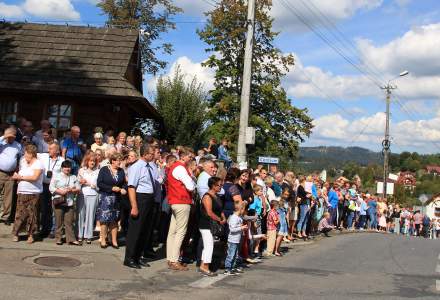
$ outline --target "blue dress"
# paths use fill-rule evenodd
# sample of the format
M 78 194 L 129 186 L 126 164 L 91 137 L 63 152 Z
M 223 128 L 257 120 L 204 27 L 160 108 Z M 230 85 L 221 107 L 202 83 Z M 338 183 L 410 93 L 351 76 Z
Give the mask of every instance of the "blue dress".
M 279 235 L 287 236 L 288 234 L 288 226 L 286 218 L 286 210 L 283 206 L 283 208 L 278 208 L 277 211 L 279 215 L 279 221 L 280 219 L 278 234 Z
M 118 222 L 120 215 L 120 202 L 121 194 L 113 192 L 112 189 L 115 185 L 123 189 L 125 182 L 125 172 L 120 168 L 115 176 L 113 176 L 108 166 L 100 169 L 99 174 L 97 180 L 97 185 L 99 189 L 99 202 L 96 214 L 97 221 L 104 223 L 109 223 Z

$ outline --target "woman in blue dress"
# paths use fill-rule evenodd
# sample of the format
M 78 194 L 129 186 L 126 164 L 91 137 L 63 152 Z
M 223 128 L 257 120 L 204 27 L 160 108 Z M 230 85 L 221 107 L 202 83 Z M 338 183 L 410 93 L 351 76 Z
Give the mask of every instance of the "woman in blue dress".
M 125 195 L 127 192 L 125 186 L 126 182 L 124 170 L 120 166 L 122 159 L 122 154 L 116 153 L 109 157 L 109 165 L 101 168 L 98 175 L 97 181 L 97 185 L 99 189 L 99 203 L 97 211 L 97 219 L 100 223 L 100 242 L 101 248 L 106 248 L 107 244 L 106 240 L 109 230 L 111 234 L 111 247 L 118 249 L 117 235 L 118 229 L 118 222 L 120 214 L 120 205 L 121 195 Z

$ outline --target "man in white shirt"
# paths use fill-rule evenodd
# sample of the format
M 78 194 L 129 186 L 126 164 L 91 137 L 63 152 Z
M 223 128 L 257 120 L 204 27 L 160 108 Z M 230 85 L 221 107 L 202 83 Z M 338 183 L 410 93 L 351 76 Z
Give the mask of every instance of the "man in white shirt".
M 48 153 L 39 153 L 38 158 L 41 162 L 44 168 L 43 170 L 44 174 L 43 181 L 43 192 L 40 198 L 40 216 L 39 214 L 41 229 L 41 234 L 44 238 L 49 235 L 50 237 L 54 236 L 55 227 L 54 216 L 52 210 L 52 205 L 51 200 L 52 196 L 49 190 L 50 181 L 53 177 L 61 172 L 61 165 L 64 160 L 64 158 L 60 156 L 60 149 L 59 145 L 55 143 L 51 143 L 48 147 Z

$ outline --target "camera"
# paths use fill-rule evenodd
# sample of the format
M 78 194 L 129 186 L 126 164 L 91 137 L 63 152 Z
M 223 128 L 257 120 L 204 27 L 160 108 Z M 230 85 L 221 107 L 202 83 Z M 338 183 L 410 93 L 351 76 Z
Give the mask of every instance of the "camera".
M 52 178 L 53 172 L 49 170 L 48 170 L 46 174 L 47 179 L 48 178 Z

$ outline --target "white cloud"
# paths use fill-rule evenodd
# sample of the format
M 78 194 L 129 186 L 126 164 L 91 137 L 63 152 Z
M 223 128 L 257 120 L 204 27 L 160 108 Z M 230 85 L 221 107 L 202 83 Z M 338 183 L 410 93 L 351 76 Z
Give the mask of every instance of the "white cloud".
M 378 7 L 382 5 L 383 0 L 328 0 L 324 1 L 318 0 L 285 0 L 289 4 L 287 8 L 281 1 L 274 1 L 274 3 L 271 14 L 275 19 L 275 24 L 276 29 L 280 29 L 284 32 L 289 31 L 301 31 L 307 29 L 307 28 L 295 15 L 292 10 L 302 17 L 309 25 L 316 27 L 316 26 L 321 27 L 320 23 L 323 18 L 321 13 L 332 22 L 336 23 L 345 19 L 350 18 L 360 11 L 370 10 Z
M 407 69 L 413 74 L 417 76 L 426 76 L 439 75 L 440 71 L 440 53 L 438 50 L 440 47 L 440 23 L 413 28 L 400 37 L 382 46 L 375 46 L 372 41 L 366 40 L 359 40 L 358 45 L 359 49 L 367 62 L 371 62 L 382 71 L 394 74 L 399 74 L 402 70 Z
M 275 20 L 274 26 L 276 30 L 280 30 L 284 32 L 299 31 L 308 30 L 306 26 L 294 15 L 290 9 L 296 10 L 301 15 L 313 26 L 319 26 L 320 15 L 316 8 L 329 19 L 333 22 L 337 22 L 351 17 L 360 11 L 369 10 L 376 8 L 382 5 L 383 0 L 299 0 L 286 0 L 290 8 L 286 8 L 280 0 L 275 0 L 270 13 Z M 179 0 L 177 5 L 183 9 L 185 14 L 201 17 L 205 12 L 215 8 L 208 4 L 207 2 L 215 3 L 217 1 L 209 1 Z M 309 9 L 313 10 L 315 14 L 311 13 Z M 309 6 L 304 6 L 305 2 Z
M 18 18 L 24 16 L 24 13 L 21 7 L 17 5 L 9 5 L 3 2 L 0 2 L 0 17 L 9 18 Z
M 201 62 L 194 62 L 186 56 L 182 56 L 177 59 L 171 66 L 169 70 L 163 77 L 169 77 L 173 75 L 179 65 L 184 77 L 186 83 L 190 83 L 195 76 L 198 82 L 202 84 L 205 89 L 208 90 L 212 89 L 214 84 L 214 70 L 201 65 Z M 147 86 L 147 90 L 150 92 L 155 92 L 157 82 L 157 78 L 154 77 L 148 81 Z
M 337 100 L 340 99 L 356 99 L 360 97 L 371 96 L 377 96 L 381 95 L 381 91 L 370 81 L 366 77 L 357 75 L 333 75 L 330 71 L 326 71 L 314 66 L 309 66 L 305 67 L 297 56 L 296 57 L 295 65 L 288 74 L 283 83 L 289 95 L 298 98 L 323 98 L 330 97 Z
M 380 147 L 384 132 L 385 120 L 385 114 L 381 112 L 375 114 L 351 121 L 338 114 L 325 115 L 315 119 L 313 122 L 315 126 L 308 144 L 319 144 L 329 140 L 334 144 L 349 146 L 353 140 L 354 144 L 362 144 L 374 148 Z M 407 149 L 414 149 L 414 147 L 423 147 L 417 150 L 424 152 L 437 152 L 440 150 L 433 145 L 440 140 L 440 110 L 438 110 L 436 116 L 430 119 L 412 121 L 408 120 L 397 122 L 391 122 L 391 140 L 394 141 L 394 147 L 400 151 Z
M 70 0 L 26 0 L 22 5 L 23 9 L 30 15 L 46 19 L 59 20 L 80 20 L 80 12 L 76 11 L 73 5 Z

